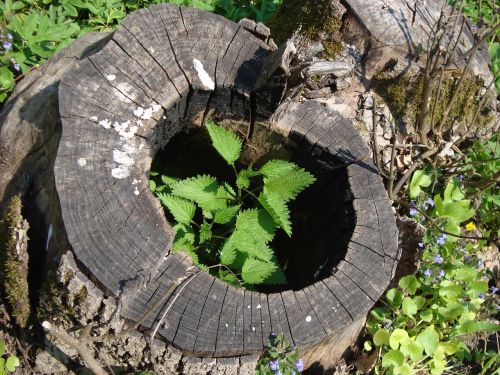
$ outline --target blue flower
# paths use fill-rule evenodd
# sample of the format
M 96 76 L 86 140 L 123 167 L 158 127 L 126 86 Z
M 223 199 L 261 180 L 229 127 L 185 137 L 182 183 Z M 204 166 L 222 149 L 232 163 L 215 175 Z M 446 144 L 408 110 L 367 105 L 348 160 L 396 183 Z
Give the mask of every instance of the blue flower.
M 13 35 L 11 33 L 7 33 L 6 35 L 7 39 L 12 40 L 13 39 Z
M 423 276 L 429 277 L 433 274 L 432 273 L 431 269 L 426 269 L 423 274 L 425 275 Z
M 302 359 L 298 359 L 295 363 L 295 365 L 298 371 L 303 371 L 304 367 L 304 363 Z
M 492 294 L 496 294 L 500 289 L 500 288 L 493 286 L 489 288 L 491 289 L 490 290 Z
M 428 198 L 425 202 L 426 205 L 427 203 L 427 206 L 434 207 L 435 204 L 433 199 L 432 198 Z
M 445 234 L 441 234 L 441 235 L 437 237 L 436 242 L 437 244 L 442 246 L 443 245 L 446 243 L 447 235 Z
M 279 361 L 277 360 L 272 360 L 271 362 L 270 360 L 269 366 L 271 370 L 276 372 L 277 371 L 279 370 Z
M 390 330 L 391 328 L 392 330 L 392 322 L 389 322 L 384 325 L 386 329 Z
M 13 70 L 20 71 L 20 65 L 18 63 L 14 63 L 13 68 L 15 69 Z
M 464 177 L 463 175 L 459 175 L 455 178 L 457 178 L 457 180 L 461 181 L 465 178 Z
M 4 50 L 7 51 L 11 49 L 12 47 L 12 43 L 8 42 L 4 42 L 3 45 Z
M 444 270 L 440 270 L 438 274 L 439 277 L 442 278 L 444 277 L 446 273 L 445 272 Z
M 412 216 L 416 216 L 418 212 L 416 208 L 410 208 L 409 210 L 409 214 Z
M 276 375 L 285 375 L 281 372 L 282 371 L 278 369 L 276 373 Z
M 485 294 L 484 293 L 480 293 L 478 296 L 479 298 L 484 299 L 485 298 Z
M 443 259 L 441 255 L 440 254 L 436 254 L 434 257 L 434 262 L 437 264 L 441 264 L 443 263 Z

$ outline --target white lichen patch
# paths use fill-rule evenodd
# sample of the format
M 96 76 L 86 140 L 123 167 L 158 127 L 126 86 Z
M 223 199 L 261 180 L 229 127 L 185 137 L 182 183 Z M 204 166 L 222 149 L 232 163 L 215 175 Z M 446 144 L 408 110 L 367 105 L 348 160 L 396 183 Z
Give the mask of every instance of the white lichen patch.
M 86 165 L 87 163 L 86 159 L 84 158 L 79 158 L 77 161 L 78 165 L 82 167 Z
M 259 303 L 256 307 L 256 309 L 261 309 L 261 305 Z
M 138 187 L 137 189 L 137 185 L 134 190 L 134 195 L 138 196 L 140 193 Z
M 205 70 L 201 61 L 195 58 L 194 60 L 193 58 L 193 66 L 196 71 L 197 71 L 198 75 L 199 78 L 205 88 L 206 89 L 210 90 L 214 90 L 215 88 L 215 84 L 211 77 L 209 75 Z
M 145 120 L 149 120 L 152 116 L 153 114 L 153 110 L 152 108 L 149 108 L 145 109 L 141 117 L 141 119 Z
M 128 167 L 124 166 L 120 166 L 116 168 L 113 168 L 111 172 L 111 173 L 114 178 L 119 179 L 123 179 L 127 178 L 130 174 L 130 171 Z
M 98 121 L 98 117 L 96 116 L 92 116 L 88 118 L 90 119 L 88 120 L 96 122 Z
M 126 100 L 121 98 L 119 99 L 125 101 L 131 101 L 129 100 L 135 101 L 137 97 L 136 96 L 134 92 L 134 88 L 129 84 L 125 82 L 118 84 L 116 87 L 120 92 L 126 96 Z
M 105 119 L 100 121 L 99 120 L 99 125 L 103 126 L 105 129 L 109 129 L 111 126 L 111 121 L 107 119 Z
M 116 76 L 112 74 L 108 75 L 106 76 L 108 77 L 106 77 L 108 81 L 114 81 L 116 78 Z
M 121 164 L 125 166 L 130 166 L 134 164 L 134 159 L 127 154 L 126 152 L 115 149 L 114 151 L 113 149 L 113 159 L 116 163 Z
M 144 108 L 140 107 L 139 107 L 133 111 L 133 113 L 135 116 L 140 118 L 143 114 L 144 112 Z
M 312 319 L 311 316 L 307 315 L 309 316 L 306 316 L 305 321 L 307 322 L 311 322 Z

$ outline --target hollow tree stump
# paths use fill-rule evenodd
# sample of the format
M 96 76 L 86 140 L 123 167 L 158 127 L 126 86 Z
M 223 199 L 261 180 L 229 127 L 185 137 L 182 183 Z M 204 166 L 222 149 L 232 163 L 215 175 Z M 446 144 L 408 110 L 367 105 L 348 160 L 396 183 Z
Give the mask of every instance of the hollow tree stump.
M 148 189 L 149 168 L 155 153 L 188 124 L 201 124 L 208 114 L 251 122 L 262 115 L 256 92 L 267 88 L 255 86 L 259 76 L 268 73 L 263 70 L 272 47 L 246 29 L 219 16 L 172 5 L 161 5 L 138 11 L 128 16 L 101 50 L 79 62 L 62 81 L 59 88 L 60 114 L 63 128 L 55 165 L 55 180 L 67 237 L 79 265 L 103 291 L 121 300 L 121 317 L 136 322 L 192 264 L 186 255 L 169 253 L 174 233 L 159 203 Z M 290 138 L 302 152 L 320 155 L 333 167 L 346 169 L 349 190 L 345 199 L 351 202 L 354 212 L 344 212 L 352 226 L 345 254 L 326 277 L 303 289 L 267 294 L 234 288 L 204 272 L 199 273 L 174 302 L 157 334 L 186 354 L 201 357 L 229 357 L 261 353 L 271 332 L 282 333 L 303 351 L 309 365 L 316 361 L 328 366 L 325 350 L 331 358 L 345 350 L 345 343 L 337 343 L 342 337 L 354 335 L 369 310 L 387 287 L 398 259 L 397 230 L 394 217 L 381 180 L 372 164 L 369 151 L 352 124 L 335 111 L 328 110 L 313 100 L 300 103 L 284 103 L 277 110 L 271 122 L 273 127 Z M 142 323 L 145 328 L 153 328 L 172 297 Z

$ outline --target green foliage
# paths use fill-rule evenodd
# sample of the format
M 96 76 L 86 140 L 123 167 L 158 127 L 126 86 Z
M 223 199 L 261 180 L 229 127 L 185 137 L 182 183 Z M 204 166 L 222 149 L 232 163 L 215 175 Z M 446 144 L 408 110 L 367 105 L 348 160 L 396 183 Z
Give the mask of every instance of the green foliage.
M 285 375 L 300 374 L 303 369 L 304 365 L 303 361 L 298 356 L 297 349 L 289 344 L 285 337 L 281 334 L 278 336 L 271 334 L 267 345 L 266 345 L 264 354 L 259 360 L 256 367 L 255 375 L 274 375 L 281 371 L 281 374 Z
M 210 268 L 213 273 L 223 280 L 234 285 L 250 287 L 260 284 L 286 284 L 286 278 L 270 245 L 278 229 L 280 228 L 290 237 L 292 233 L 288 203 L 296 198 L 299 193 L 315 181 L 314 176 L 291 162 L 280 160 L 270 160 L 256 171 L 252 166 L 237 171 L 235 166 L 243 147 L 242 140 L 233 132 L 225 129 L 208 120 L 206 127 L 214 148 L 235 172 L 235 186 L 225 183 L 220 184 L 215 177 L 204 175 L 179 180 L 153 173 L 150 187 L 155 193 L 176 222 L 174 226 L 175 234 L 173 247 L 174 251 L 184 251 L 190 255 L 195 263 L 203 268 Z
M 463 362 L 473 360 L 473 347 L 468 347 L 463 335 L 500 331 L 500 325 L 488 319 L 500 308 L 498 290 L 495 286 L 488 288 L 490 274 L 479 255 L 488 251 L 487 242 L 473 235 L 478 229 L 481 216 L 495 215 L 492 205 L 483 205 L 494 194 L 498 194 L 498 188 L 494 183 L 481 191 L 476 186 L 477 181 L 491 181 L 498 172 L 497 135 L 490 140 L 474 143 L 466 153 L 464 159 L 454 166 L 454 173 L 464 173 L 460 176 L 443 179 L 444 171 L 427 168 L 415 172 L 410 183 L 409 195 L 416 200 L 411 202 L 409 214 L 428 228 L 421 243 L 422 252 L 420 262 L 421 267 L 417 275 L 406 275 L 399 280 L 398 287 L 388 290 L 383 301 L 385 306 L 372 309 L 367 325 L 376 349 L 380 351 L 380 357 L 375 367 L 375 373 L 409 374 L 426 373 L 437 375 L 444 373 L 456 373 Z M 481 364 L 484 374 L 500 366 L 500 355 L 477 348 L 474 358 Z M 486 220 L 481 236 L 495 236 L 488 226 L 491 221 Z
M 0 3 L 0 104 L 6 100 L 16 84 L 29 70 L 42 64 L 56 52 L 78 37 L 90 31 L 112 31 L 124 17 L 132 11 L 160 3 L 171 3 L 198 8 L 207 11 L 218 13 L 231 20 L 238 21 L 242 18 L 249 18 L 265 22 L 282 0 L 122 0 L 6 0 Z
M 0 375 L 7 375 L 8 373 L 12 373 L 16 371 L 16 369 L 20 364 L 19 358 L 14 355 L 10 354 L 6 351 L 6 346 L 4 341 L 0 337 Z

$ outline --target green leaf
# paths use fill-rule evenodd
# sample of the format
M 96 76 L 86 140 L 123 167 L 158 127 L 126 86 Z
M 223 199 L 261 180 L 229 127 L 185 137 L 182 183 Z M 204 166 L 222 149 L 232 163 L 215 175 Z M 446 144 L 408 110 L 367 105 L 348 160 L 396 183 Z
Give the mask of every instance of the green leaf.
M 0 357 L 2 357 L 4 355 L 5 351 L 5 344 L 3 340 L 1 338 L 0 340 Z
M 431 325 L 419 334 L 416 338 L 416 342 L 421 345 L 424 349 L 425 353 L 430 356 L 437 350 L 439 342 L 439 336 L 434 328 L 435 327 Z
M 274 256 L 272 260 L 276 267 L 276 270 L 268 277 L 262 282 L 263 284 L 272 285 L 282 285 L 287 283 L 287 279 L 283 271 L 283 270 L 279 264 L 276 259 Z
M 231 240 L 232 239 L 229 239 L 224 242 L 224 244 L 221 249 L 220 256 L 220 260 L 222 264 L 227 265 L 232 265 L 236 259 L 237 254 L 236 249 L 234 245 Z
M 365 351 L 371 351 L 373 348 L 371 342 L 368 340 L 364 342 L 363 346 Z
M 177 196 L 169 195 L 162 193 L 158 194 L 158 196 L 161 201 L 168 209 L 173 216 L 176 221 L 183 224 L 189 224 L 192 220 L 194 216 L 196 208 L 194 203 L 186 199 L 181 198 Z
M 244 169 L 240 170 L 237 176 L 236 183 L 239 188 L 244 189 L 248 189 L 250 186 L 250 178 L 258 175 L 258 173 L 253 170 L 251 165 L 246 169 Z
M 420 319 L 426 322 L 430 322 L 433 320 L 434 316 L 433 310 L 431 309 L 427 309 L 420 312 Z
M 454 271 L 455 278 L 460 281 L 473 281 L 477 276 L 478 272 L 472 267 L 465 265 L 464 265 Z
M 5 359 L 1 357 L 0 358 L 0 375 L 4 375 L 6 374 L 5 369 Z
M 401 278 L 398 284 L 401 289 L 407 290 L 410 295 L 415 295 L 416 291 L 421 284 L 414 275 L 408 275 Z
M 209 201 L 215 199 L 218 188 L 217 180 L 213 177 L 208 175 L 200 175 L 198 176 L 182 180 L 172 185 L 172 194 L 195 202 L 197 203 Z
M 413 296 L 413 301 L 414 301 L 417 307 L 417 309 L 421 309 L 425 304 L 426 302 L 426 298 L 421 296 L 415 296 L 414 298 Z
M 450 203 L 450 202 L 462 200 L 464 197 L 464 195 L 460 188 L 460 182 L 456 179 L 452 179 L 448 183 L 444 192 L 444 203 Z
M 195 235 L 194 231 L 192 227 L 188 225 L 180 223 L 179 223 L 172 227 L 175 233 L 174 240 L 174 245 L 180 246 L 187 243 L 193 245 L 195 242 Z
M 390 334 L 388 330 L 384 328 L 382 328 L 377 330 L 377 331 L 373 337 L 374 344 L 377 346 L 387 345 L 388 347 L 390 344 Z
M 452 342 L 443 342 L 439 343 L 438 349 L 440 349 L 447 355 L 452 355 L 458 351 L 460 347 L 460 342 L 456 341 Z
M 388 302 L 390 306 L 396 308 L 400 307 L 403 300 L 403 297 L 400 291 L 396 288 L 392 288 L 387 292 L 386 297 Z
M 410 197 L 412 198 L 416 198 L 420 195 L 421 191 L 421 187 L 429 187 L 432 181 L 430 177 L 431 176 L 426 175 L 424 171 L 422 170 L 416 170 L 413 174 L 410 184 Z
M 276 226 L 272 218 L 265 210 L 259 209 L 247 209 L 239 212 L 236 222 L 236 230 L 247 233 L 253 237 L 255 241 L 267 243 L 273 239 L 276 230 Z
M 278 227 L 282 228 L 289 237 L 291 237 L 292 229 L 290 220 L 289 215 L 289 210 L 286 203 L 278 193 L 266 192 L 268 193 L 263 193 L 258 197 L 259 202 L 272 218 Z
M 449 285 L 447 286 L 441 287 L 438 292 L 439 296 L 444 298 L 448 300 L 453 300 L 460 296 L 462 292 L 462 287 L 459 285 Z
M 389 342 L 390 347 L 395 350 L 398 349 L 402 341 L 409 338 L 408 332 L 407 331 L 402 329 L 397 328 L 391 333 L 390 337 Z
M 475 211 L 470 206 L 470 200 L 462 200 L 458 201 L 449 203 L 443 203 L 443 212 L 442 216 L 446 216 L 450 217 L 454 219 L 458 222 L 461 223 L 468 220 L 474 216 Z
M 408 363 L 403 363 L 402 365 L 394 368 L 393 374 L 396 375 L 411 375 L 412 373 L 412 369 Z
M 10 372 L 14 372 L 19 365 L 20 365 L 20 363 L 19 359 L 15 356 L 10 355 L 7 359 L 5 364 L 5 368 Z
M 296 169 L 297 165 L 291 162 L 283 160 L 274 159 L 269 161 L 260 168 L 258 172 L 268 178 L 277 177 L 284 175 Z
M 273 273 L 276 269 L 276 265 L 272 263 L 259 260 L 252 257 L 249 257 L 243 265 L 242 270 L 242 278 L 245 283 L 252 284 L 260 284 Z
M 240 281 L 237 276 L 233 273 L 228 271 L 229 270 L 220 269 L 218 275 L 219 278 L 229 284 L 234 286 L 238 286 L 240 285 Z
M 463 324 L 455 326 L 454 333 L 456 335 L 468 334 L 478 332 L 495 332 L 500 330 L 500 325 L 492 322 L 486 321 L 470 321 Z
M 210 224 L 204 222 L 204 223 L 201 224 L 199 234 L 199 242 L 200 244 L 204 243 L 208 241 L 212 238 L 212 234 L 211 225 L 208 225 Z
M 401 366 L 404 362 L 404 356 L 400 351 L 396 350 L 391 350 L 385 354 L 382 359 L 382 365 L 384 368 L 388 368 L 392 366 L 396 367 L 397 366 Z
M 221 224 L 227 224 L 235 217 L 239 210 L 240 210 L 241 206 L 237 205 L 238 206 L 232 206 L 225 208 L 220 209 L 215 212 L 214 217 L 214 223 Z
M 416 304 L 411 297 L 405 297 L 402 304 L 402 309 L 403 313 L 410 317 L 411 317 L 417 313 L 418 309 L 417 305 Z
M 417 362 L 421 359 L 423 352 L 423 347 L 412 339 L 407 339 L 402 341 L 401 345 L 400 350 L 405 356 L 409 356 L 412 361 Z
M 242 142 L 240 138 L 233 132 L 227 130 L 222 127 L 217 125 L 212 121 L 208 120 L 205 124 L 211 138 L 213 146 L 221 156 L 225 159 L 228 164 L 233 165 L 235 161 L 239 158 L 241 151 L 242 146 Z
M 161 175 L 161 179 L 163 183 L 167 186 L 173 185 L 179 181 L 179 179 L 170 177 L 165 175 Z M 152 172 L 151 175 L 153 175 Z
M 264 180 L 264 187 L 263 191 L 265 195 L 269 195 L 271 193 L 276 193 L 280 195 L 283 200 L 288 201 L 295 199 L 300 192 L 316 181 L 315 177 L 310 173 L 300 168 L 296 167 L 296 168 L 283 175 L 274 176 L 269 178 L 265 177 Z

